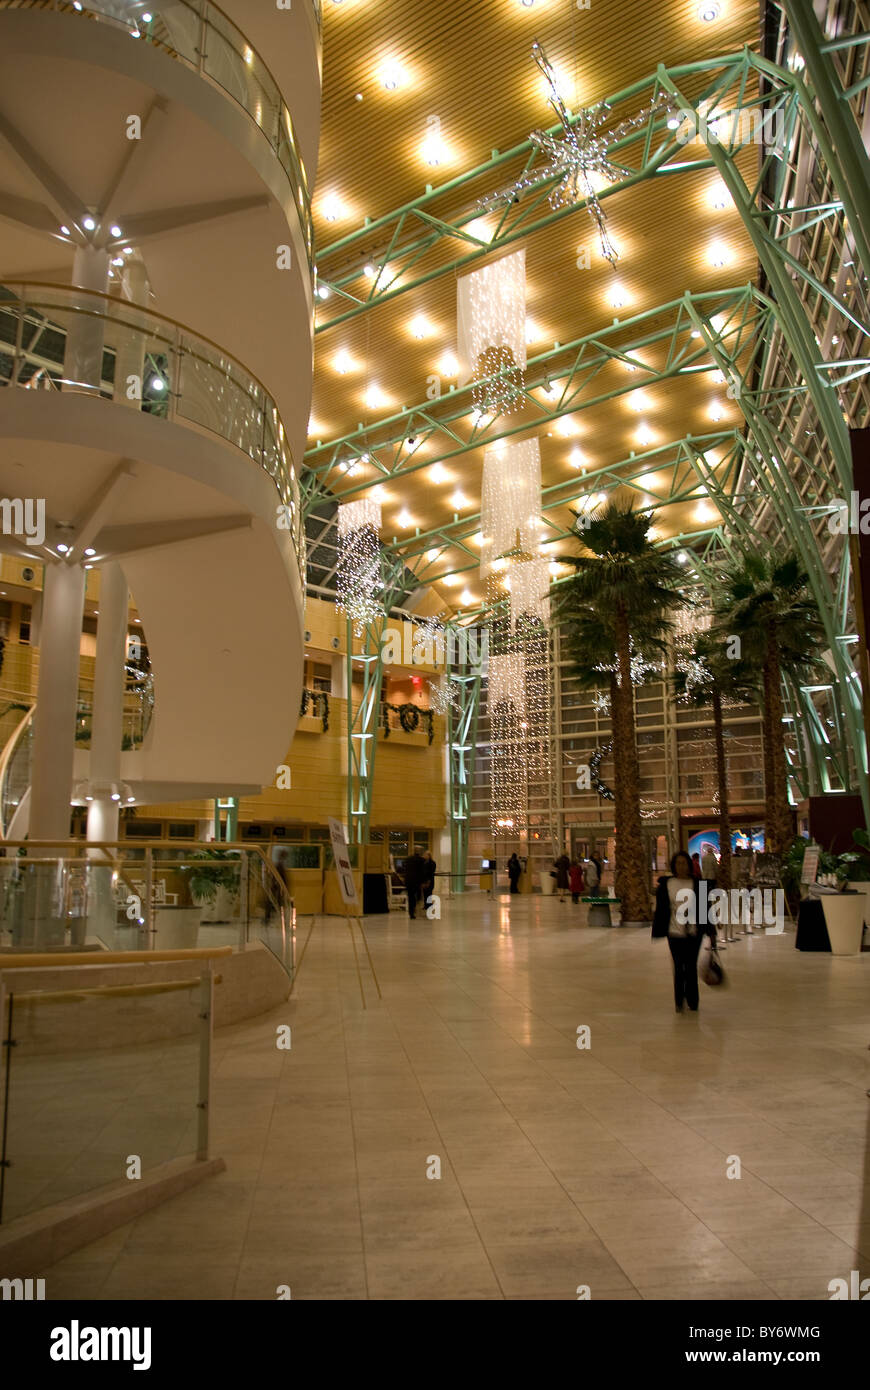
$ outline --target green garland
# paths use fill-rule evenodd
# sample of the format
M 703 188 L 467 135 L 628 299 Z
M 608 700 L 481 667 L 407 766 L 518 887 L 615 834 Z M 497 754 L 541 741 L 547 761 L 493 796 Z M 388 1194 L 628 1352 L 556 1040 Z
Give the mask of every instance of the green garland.
M 325 733 L 329 727 L 329 698 L 328 693 L 321 691 L 314 691 L 303 688 L 301 697 L 300 716 L 306 716 L 310 702 L 313 707 L 312 711 L 313 717 L 317 716 L 319 705 L 322 728 Z
M 428 745 L 432 744 L 434 737 L 434 712 L 430 709 L 423 709 L 409 702 L 397 706 L 384 702 L 382 709 L 382 723 L 385 739 L 390 737 L 390 726 L 389 717 L 390 713 L 398 714 L 403 731 L 409 734 L 416 732 L 419 728 L 421 716 L 425 721 L 428 738 Z

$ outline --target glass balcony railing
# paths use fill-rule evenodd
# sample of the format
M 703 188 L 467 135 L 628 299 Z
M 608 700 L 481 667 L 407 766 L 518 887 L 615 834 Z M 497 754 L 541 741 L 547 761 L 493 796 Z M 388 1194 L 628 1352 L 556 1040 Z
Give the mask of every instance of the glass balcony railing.
M 142 953 L 228 947 L 241 950 L 257 940 L 269 950 L 292 979 L 295 962 L 295 908 L 284 878 L 259 847 L 246 844 L 131 839 L 102 843 L 7 840 L 0 842 L 0 972 L 6 955 L 86 953 L 98 964 L 102 952 Z
M 275 523 L 290 535 L 295 553 L 300 604 L 305 572 L 305 546 L 298 479 L 277 406 L 262 384 L 240 363 L 216 345 L 167 318 L 112 296 L 65 286 L 33 284 L 0 284 L 0 386 L 77 392 L 112 399 L 150 415 L 210 432 L 230 443 L 269 474 L 278 490 Z
M 74 15 L 112 25 L 128 33 L 133 40 L 151 45 L 193 70 L 226 93 L 262 131 L 291 183 L 311 263 L 313 243 L 310 196 L 305 169 L 289 109 L 269 68 L 238 27 L 218 6 L 201 0 L 197 3 L 180 0 L 152 4 L 147 0 L 74 0 L 0 0 L 0 9 L 33 9 Z
M 128 1155 L 138 1158 L 138 1176 L 147 1177 L 166 1163 L 186 1156 L 209 1157 L 209 1078 L 214 967 L 221 961 L 200 960 L 200 976 L 180 981 L 65 989 L 53 970 L 28 970 L 25 985 L 19 969 L 3 969 L 0 955 L 0 1224 L 0 1228 L 52 1205 L 79 1198 L 131 1176 Z M 131 1042 L 119 1024 L 124 1016 L 136 1018 L 137 1038 Z

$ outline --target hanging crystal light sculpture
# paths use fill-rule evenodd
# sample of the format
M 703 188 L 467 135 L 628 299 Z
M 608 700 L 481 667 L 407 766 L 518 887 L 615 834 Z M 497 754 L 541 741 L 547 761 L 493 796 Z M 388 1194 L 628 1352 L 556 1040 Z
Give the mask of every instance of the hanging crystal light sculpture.
M 338 561 L 335 579 L 337 611 L 345 612 L 353 624 L 355 636 L 361 636 L 366 625 L 382 615 L 382 598 L 381 547 L 378 533 L 381 525 L 381 505 L 373 499 L 366 497 L 353 502 L 339 505 L 337 522 L 338 536 Z
M 459 348 L 468 374 L 474 379 L 473 400 L 476 410 L 485 415 L 498 415 L 521 400 L 526 362 L 526 285 L 525 252 L 521 249 L 460 279 L 458 285 Z

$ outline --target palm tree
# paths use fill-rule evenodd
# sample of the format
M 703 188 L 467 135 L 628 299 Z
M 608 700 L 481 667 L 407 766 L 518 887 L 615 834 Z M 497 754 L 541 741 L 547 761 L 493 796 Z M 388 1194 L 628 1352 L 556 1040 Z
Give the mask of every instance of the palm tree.
M 720 847 L 719 886 L 729 890 L 731 886 L 731 820 L 723 716 L 723 699 L 744 703 L 753 698 L 753 674 L 745 661 L 730 661 L 723 651 L 721 645 L 706 632 L 695 633 L 689 646 L 678 654 L 673 680 L 677 700 L 696 709 L 710 709 L 713 718 Z
M 783 723 L 782 678 L 786 670 L 804 678 L 817 664 L 812 652 L 824 640 L 824 628 L 809 589 L 809 580 L 797 554 L 748 552 L 734 559 L 722 572 L 722 587 L 714 607 L 715 621 L 708 636 L 721 653 L 735 652 L 754 674 L 760 688 L 764 746 L 766 850 L 780 856 L 792 840 L 794 832 L 788 797 L 788 780 Z M 735 648 L 734 637 L 739 638 L 739 648 Z
M 559 593 L 558 585 L 551 609 L 561 615 L 562 650 L 570 670 L 582 689 L 599 691 L 604 684 L 608 687 L 611 721 L 619 698 L 619 684 L 614 656 L 612 633 L 607 623 L 590 608 L 577 608 L 569 592 Z M 622 900 L 625 891 L 624 872 L 624 856 L 618 849 L 625 841 L 624 825 L 625 799 L 621 794 L 621 763 L 614 758 L 614 826 L 617 849 L 614 878 L 616 896 Z M 641 655 L 664 654 L 665 643 L 653 632 L 635 632 L 635 649 L 640 643 Z
M 625 503 L 611 500 L 603 509 L 591 515 L 577 515 L 576 533 L 584 548 L 583 554 L 563 557 L 563 562 L 572 566 L 576 574 L 562 584 L 553 609 L 556 624 L 581 623 L 590 614 L 604 627 L 610 664 L 615 666 L 611 708 L 614 748 L 618 871 L 623 921 L 645 921 L 650 917 L 650 893 L 640 810 L 640 781 L 635 722 L 632 676 L 633 636 L 637 647 L 651 636 L 659 636 L 668 628 L 667 612 L 679 603 L 678 588 L 685 579 L 677 563 L 646 538 L 655 518 L 652 514 L 634 512 L 632 499 Z

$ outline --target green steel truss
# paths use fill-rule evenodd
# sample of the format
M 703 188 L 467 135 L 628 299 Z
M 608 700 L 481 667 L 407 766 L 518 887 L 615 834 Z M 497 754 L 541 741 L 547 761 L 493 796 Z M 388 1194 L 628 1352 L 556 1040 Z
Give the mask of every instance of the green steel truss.
M 383 590 L 383 611 L 377 618 L 363 625 L 359 652 L 354 652 L 354 624 L 348 619 L 346 636 L 347 728 L 347 788 L 348 834 L 351 843 L 365 844 L 368 840 L 383 677 L 383 638 L 391 610 L 403 601 L 413 584 L 403 563 L 384 549 L 381 556 L 381 575 Z M 358 700 L 354 696 L 354 666 L 362 664 L 362 687 Z
M 761 283 L 705 295 L 690 294 L 533 358 L 528 363 L 522 424 L 497 419 L 471 426 L 471 386 L 309 450 L 304 481 L 306 511 L 334 496 L 332 475 L 367 453 L 376 477 L 341 490 L 341 499 L 517 433 L 542 429 L 551 421 L 686 371 L 720 371 L 741 408 L 745 426 L 675 441 L 548 487 L 543 499 L 550 542 L 565 540 L 564 506 L 593 492 L 632 487 L 656 508 L 705 497 L 717 507 L 717 522 L 680 537 L 700 581 L 711 591 L 723 556 L 761 537 L 799 549 L 826 627 L 832 684 L 784 692 L 796 735 L 790 758 L 795 791 L 858 787 L 870 812 L 859 681 L 851 659 L 854 636 L 848 545 L 827 530 L 828 518 L 852 487 L 848 428 L 865 423 L 870 405 L 867 280 L 870 263 L 870 166 L 855 123 L 865 87 L 869 35 L 856 29 L 826 42 L 807 0 L 783 0 L 783 56 L 796 37 L 807 68 L 781 66 L 750 52 L 701 63 L 665 68 L 611 98 L 615 122 L 665 91 L 682 111 L 715 117 L 714 136 L 699 118 L 704 147 L 679 145 L 661 110 L 611 150 L 632 172 L 600 196 L 609 197 L 644 179 L 714 166 L 727 187 L 758 254 Z M 494 236 L 483 242 L 469 226 L 482 214 L 477 200 L 535 166 L 536 150 L 527 142 L 331 245 L 319 255 L 319 278 L 334 294 L 319 332 L 442 274 L 451 273 L 584 207 L 550 210 L 544 183 L 501 210 Z M 424 583 L 443 577 L 425 553 L 458 546 L 474 570 L 480 559 L 471 542 L 480 518 L 466 515 L 389 548 Z M 471 777 L 459 758 L 475 719 L 480 686 L 469 676 L 451 744 L 451 813 L 467 798 Z M 746 130 L 763 115 L 776 121 L 777 138 L 762 144 L 751 182 L 743 177 Z M 602 392 L 597 378 L 614 359 L 636 368 L 619 388 Z M 468 822 L 457 821 L 453 863 L 466 864 Z M 352 806 L 351 825 L 368 824 L 361 802 Z M 375 272 L 361 292 L 359 269 L 370 260 Z M 372 646 L 372 688 L 381 672 Z M 846 75 L 836 65 L 845 54 L 851 65 Z

